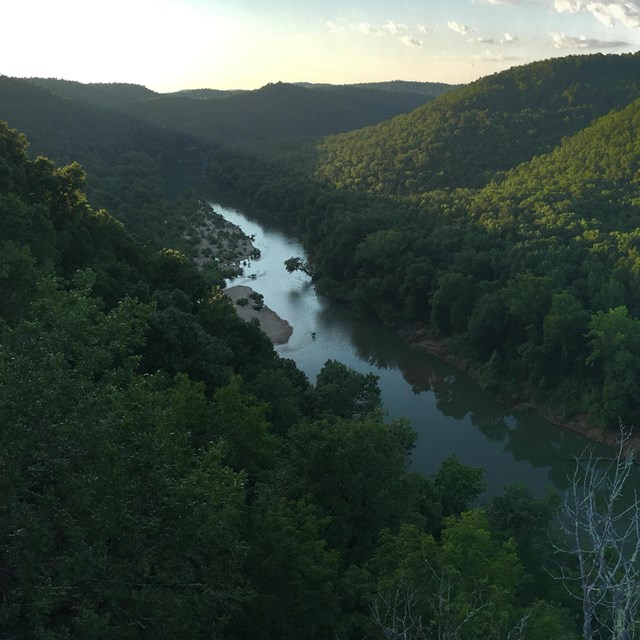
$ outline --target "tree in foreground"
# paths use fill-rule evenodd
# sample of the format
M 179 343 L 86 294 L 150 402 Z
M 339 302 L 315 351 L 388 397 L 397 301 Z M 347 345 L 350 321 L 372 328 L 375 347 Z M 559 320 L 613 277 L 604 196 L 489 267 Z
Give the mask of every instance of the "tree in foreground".
M 614 640 L 631 640 L 637 637 L 638 620 L 637 616 L 640 605 L 640 500 L 633 485 L 635 452 L 631 448 L 631 430 L 621 425 L 616 457 L 608 460 L 595 456 L 591 447 L 578 459 L 560 513 L 561 528 L 566 536 L 565 546 L 556 550 L 569 556 L 571 567 L 561 566 L 560 577 L 569 592 L 582 603 L 583 620 L 582 629 L 585 640 L 605 637 Z
M 370 601 L 370 620 L 372 624 L 372 637 L 387 640 L 527 640 L 553 639 L 575 640 L 575 636 L 566 621 L 564 612 L 556 606 L 540 600 L 525 604 L 518 601 L 517 592 L 525 574 L 518 560 L 514 541 L 499 542 L 490 535 L 488 518 L 481 508 L 446 518 L 440 541 L 420 532 L 416 526 L 404 525 L 396 535 L 389 530 L 383 531 L 377 551 L 370 565 L 377 579 Z

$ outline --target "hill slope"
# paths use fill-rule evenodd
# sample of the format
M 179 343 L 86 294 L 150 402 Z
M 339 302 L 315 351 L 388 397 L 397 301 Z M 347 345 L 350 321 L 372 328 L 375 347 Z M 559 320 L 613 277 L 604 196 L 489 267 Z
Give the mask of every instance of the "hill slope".
M 302 236 L 313 258 L 315 284 L 323 294 L 343 299 L 422 342 L 426 335 L 472 363 L 479 380 L 507 402 L 520 402 L 525 398 L 551 404 L 562 415 L 588 414 L 589 424 L 611 425 L 634 421 L 640 401 L 640 249 L 640 98 L 619 111 L 613 111 L 560 143 L 555 149 L 496 177 L 482 189 L 437 190 L 422 194 L 418 204 L 342 189 L 306 178 L 301 172 L 286 174 L 282 165 L 213 157 L 208 171 L 213 183 L 247 199 Z
M 78 85 L 94 92 L 93 86 L 63 81 L 51 81 L 71 88 L 74 95 L 67 97 L 24 80 L 0 76 L 0 119 L 7 121 L 10 126 L 23 131 L 29 140 L 32 155 L 46 155 L 59 164 L 77 161 L 89 168 L 103 165 L 122 153 L 134 150 L 161 157 L 177 165 L 190 159 L 199 147 L 201 164 L 204 145 L 184 136 L 145 125 L 111 109 L 78 98 L 84 91 L 78 89 Z M 121 85 L 109 85 L 113 91 L 123 96 Z
M 182 134 L 149 126 L 111 109 L 60 95 L 22 80 L 0 76 L 0 119 L 25 132 L 30 140 L 30 156 L 45 155 L 61 165 L 78 161 L 87 173 L 87 190 L 94 206 L 106 208 L 119 219 L 127 222 L 129 230 L 144 242 L 150 242 L 156 246 L 176 246 L 184 230 L 184 224 L 180 219 L 184 213 L 173 200 L 200 179 L 209 150 L 208 145 Z M 141 87 L 108 85 L 108 90 L 120 95 L 140 94 Z M 79 83 L 63 83 L 77 92 Z M 187 208 L 195 211 L 197 204 L 192 202 Z
M 159 94 L 141 85 L 122 83 L 83 83 L 61 79 L 51 78 L 23 78 L 26 82 L 49 90 L 53 93 L 90 104 L 111 107 L 124 103 L 150 99 L 159 95 Z
M 490 76 L 441 96 L 411 113 L 363 130 L 329 138 L 322 143 L 318 175 L 336 185 L 390 195 L 411 195 L 438 188 L 481 187 L 491 179 L 496 171 L 508 169 L 554 148 L 564 136 L 571 135 L 614 108 L 622 108 L 640 95 L 640 54 L 575 56 L 529 64 Z
M 546 226 L 568 229 L 598 229 L 605 232 L 628 231 L 638 227 L 640 211 L 640 100 L 636 100 L 625 108 L 602 117 L 589 127 L 566 139 L 551 153 L 539 156 L 507 173 L 503 180 L 494 181 L 473 197 L 472 213 L 480 214 L 482 219 L 507 224 L 517 219 L 519 226 L 526 220 L 527 225 Z

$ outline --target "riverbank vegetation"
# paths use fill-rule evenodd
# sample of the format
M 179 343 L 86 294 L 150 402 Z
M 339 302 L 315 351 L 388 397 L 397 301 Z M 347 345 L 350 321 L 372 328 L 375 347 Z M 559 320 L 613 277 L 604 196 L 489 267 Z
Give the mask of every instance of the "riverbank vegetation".
M 113 150 L 97 128 L 75 138 L 55 133 L 96 122 L 91 106 L 78 107 L 31 87 L 32 127 L 62 155 L 74 143 L 86 156 L 89 178 L 73 156 L 61 162 L 27 156 L 24 136 L 0 124 L 0 636 L 46 640 L 93 638 L 345 639 L 426 638 L 553 640 L 596 637 L 611 628 L 620 637 L 634 637 L 639 573 L 609 539 L 586 552 L 612 564 L 583 590 L 579 553 L 552 523 L 560 503 L 557 496 L 534 497 L 524 486 L 510 486 L 482 506 L 483 472 L 450 458 L 430 477 L 408 472 L 415 435 L 406 422 L 385 420 L 375 376 L 359 374 L 331 360 L 311 383 L 291 360 L 280 358 L 255 323 L 242 323 L 222 289 L 221 273 L 202 273 L 176 242 L 190 242 L 187 221 L 202 222 L 195 196 L 185 196 L 186 209 L 171 205 L 162 162 L 188 155 L 192 139 L 160 137 L 156 154 L 129 145 L 132 123 L 104 113 L 104 127 L 113 122 Z M 211 157 L 207 177 L 217 188 L 243 196 L 297 233 L 312 250 L 312 271 L 317 288 L 393 325 L 429 331 L 475 361 L 487 387 L 516 398 L 524 387 L 570 412 L 588 410 L 591 420 L 608 425 L 615 415 L 633 416 L 638 400 L 637 256 L 636 233 L 639 102 L 592 123 L 552 136 L 554 148 L 518 167 L 489 165 L 493 175 L 474 183 L 404 185 L 403 190 L 354 190 L 361 180 L 339 185 L 321 166 L 310 175 L 308 161 L 291 165 L 296 150 L 289 145 L 261 158 L 220 149 Z M 554 95 L 568 59 L 514 73 Z M 573 126 L 583 100 L 597 94 L 595 73 L 587 91 L 574 86 L 566 122 Z M 604 94 L 618 60 L 632 66 L 635 58 L 605 58 Z M 597 492 L 594 486 L 594 506 L 617 506 Z M 594 588 L 606 594 L 606 601 L 587 601 Z M 465 119 L 452 94 L 441 98 Z M 44 103 L 59 109 L 58 129 Z M 113 198 L 120 220 L 104 207 Z M 460 94 L 471 101 L 473 87 Z
M 47 159 L 28 160 L 23 136 L 0 124 L 2 247 L 0 254 L 0 454 L 2 458 L 0 477 L 0 626 L 3 636 L 39 638 L 260 638 L 387 638 L 402 608 L 409 607 L 423 637 L 435 637 L 441 627 L 456 629 L 459 638 L 476 637 L 480 630 L 506 638 L 515 629 L 527 629 L 523 638 L 571 638 L 579 617 L 560 585 L 549 579 L 543 564 L 551 552 L 545 529 L 557 506 L 554 497 L 536 499 L 523 487 L 512 487 L 481 509 L 475 505 L 483 489 L 482 472 L 449 458 L 432 478 L 407 472 L 415 435 L 404 421 L 384 421 L 376 379 L 329 360 L 312 386 L 290 360 L 281 359 L 256 325 L 243 323 L 217 285 L 205 281 L 190 260 L 175 250 L 155 251 L 136 242 L 108 212 L 92 208 L 83 189 L 83 174 L 78 165 L 57 168 Z
M 257 159 L 221 150 L 210 160 L 208 176 L 214 186 L 250 200 L 257 210 L 294 229 L 313 255 L 314 282 L 323 294 L 343 299 L 406 334 L 447 340 L 449 352 L 469 362 L 483 384 L 502 399 L 512 403 L 527 401 L 556 408 L 561 420 L 578 416 L 592 426 L 617 428 L 618 420 L 634 422 L 639 404 L 640 312 L 636 239 L 637 234 L 640 102 L 631 100 L 639 95 L 637 72 L 640 56 L 594 56 L 547 61 L 504 72 L 444 95 L 414 113 L 371 128 L 327 140 L 320 147 L 318 170 L 313 175 L 276 157 Z M 560 120 L 549 114 L 556 109 L 545 97 L 553 94 L 567 103 Z M 470 139 L 464 126 L 489 137 Z M 621 108 L 591 122 L 613 105 Z M 411 162 L 413 178 L 400 167 Z M 385 164 L 375 162 L 382 145 Z M 400 178 L 402 189 L 389 186 Z M 479 129 L 478 118 L 488 121 Z

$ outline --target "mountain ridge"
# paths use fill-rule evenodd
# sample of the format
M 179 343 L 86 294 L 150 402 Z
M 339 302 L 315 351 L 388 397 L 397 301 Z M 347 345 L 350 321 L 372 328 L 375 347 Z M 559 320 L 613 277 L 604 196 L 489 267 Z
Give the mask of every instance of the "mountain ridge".
M 74 99 L 114 109 L 126 115 L 156 127 L 172 129 L 213 142 L 231 143 L 252 140 L 276 140 L 304 137 L 317 137 L 358 128 L 385 120 L 399 113 L 408 112 L 450 88 L 442 83 L 429 83 L 416 90 L 413 82 L 406 90 L 392 83 L 379 85 L 310 85 L 276 82 L 267 84 L 257 90 L 220 92 L 214 89 L 187 90 L 165 94 L 154 92 L 138 85 L 106 84 L 89 84 L 45 79 L 31 78 L 26 81 Z
M 479 187 L 487 183 L 495 172 L 509 169 L 555 147 L 563 136 L 571 135 L 611 109 L 623 107 L 640 95 L 640 54 L 610 55 L 595 54 L 588 56 L 572 56 L 533 63 L 488 76 L 440 96 L 412 112 L 361 130 L 326 138 L 321 142 L 317 176 L 341 187 L 359 189 L 392 196 L 411 196 L 437 188 Z

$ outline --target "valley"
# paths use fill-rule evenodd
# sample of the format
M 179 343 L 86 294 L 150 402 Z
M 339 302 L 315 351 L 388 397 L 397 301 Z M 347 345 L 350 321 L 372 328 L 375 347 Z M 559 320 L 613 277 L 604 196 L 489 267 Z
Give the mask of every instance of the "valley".
M 561 56 L 508 68 L 465 84 L 433 82 L 269 83 L 255 90 L 191 89 L 161 93 L 133 83 L 83 83 L 51 78 L 0 78 L 0 637 L 57 640 L 89 638 L 259 640 L 287 639 L 412 640 L 567 640 L 636 637 L 640 602 L 638 469 L 631 452 L 640 393 L 640 53 Z M 361 24 L 349 36 L 392 37 L 407 51 L 424 47 L 401 22 Z M 539 417 L 539 411 L 608 444 L 605 448 Z M 452 21 L 446 28 L 464 36 L 469 28 Z

